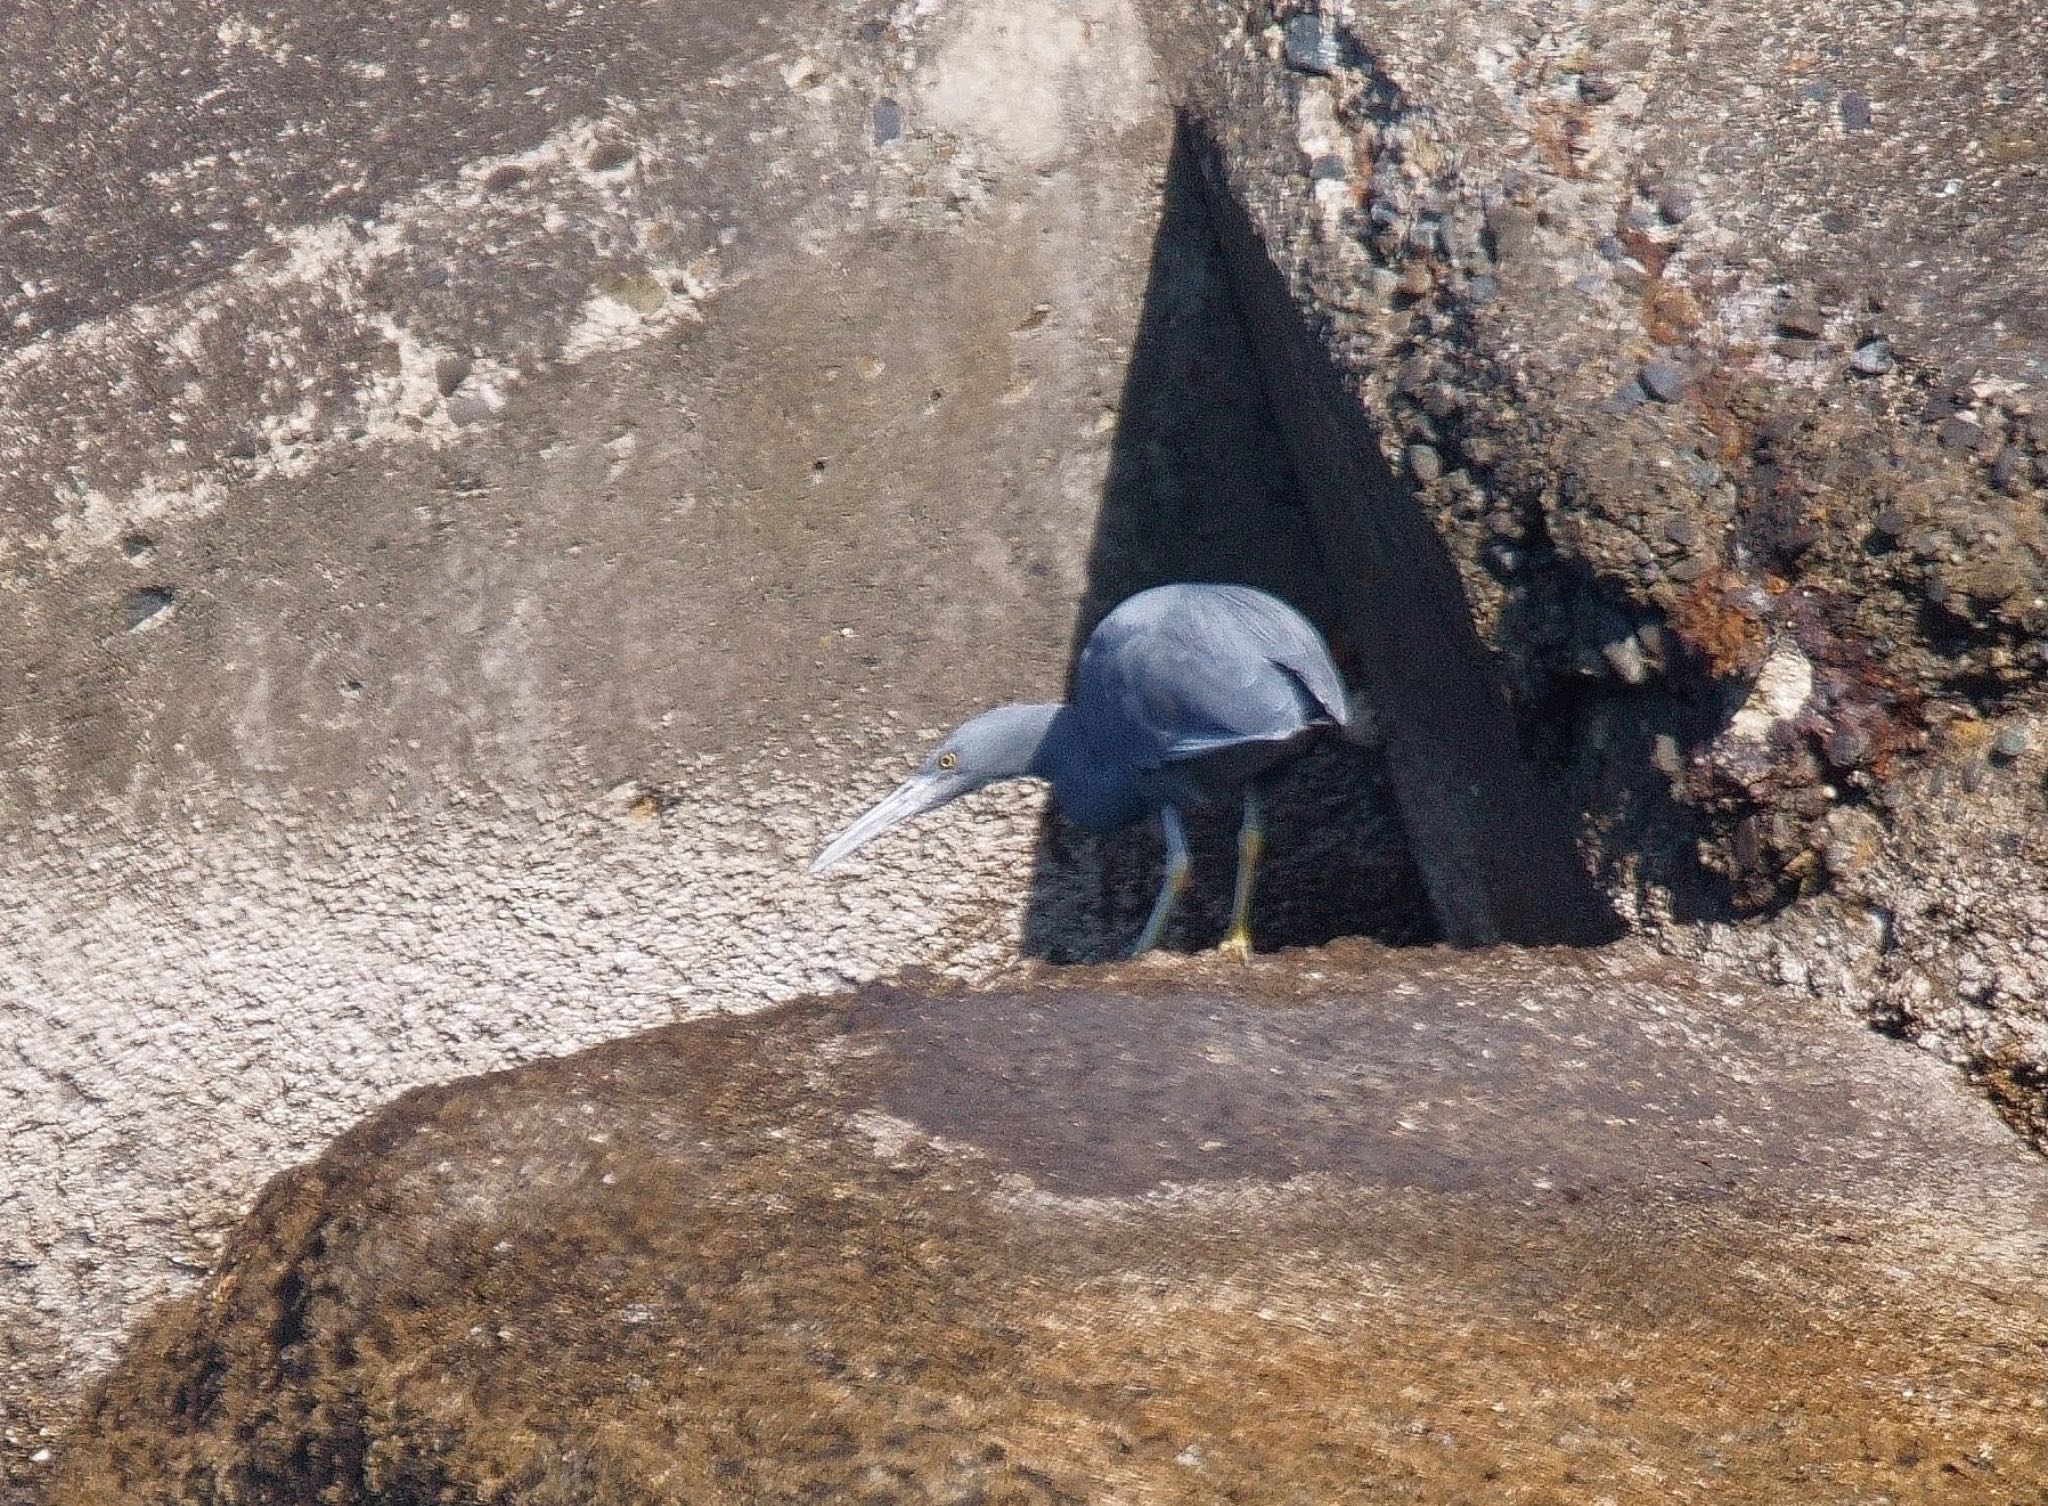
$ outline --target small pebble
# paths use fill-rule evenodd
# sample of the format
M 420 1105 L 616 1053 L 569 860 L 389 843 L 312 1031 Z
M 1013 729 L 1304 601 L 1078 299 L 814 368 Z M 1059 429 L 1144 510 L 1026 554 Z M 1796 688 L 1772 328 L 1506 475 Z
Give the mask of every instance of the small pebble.
M 1964 450 L 1976 448 L 1982 441 L 1984 430 L 1976 423 L 1959 415 L 1942 421 L 1937 429 L 1937 439 L 1946 448 Z
M 1991 466 L 1991 478 L 1995 486 L 2009 494 L 2016 494 L 2025 488 L 2033 468 L 2030 458 L 2014 446 L 2008 445 L 2000 449 Z
M 1427 355 L 1414 355 L 1403 361 L 1396 371 L 1395 390 L 1401 394 L 1412 396 L 1424 390 L 1434 378 L 1436 373 L 1436 363 Z
M 1811 339 L 1817 338 L 1825 332 L 1825 320 L 1817 309 L 1807 304 L 1793 304 L 1780 311 L 1777 321 L 1777 328 L 1780 333 L 1796 337 Z
M 1839 102 L 1840 115 L 1844 129 L 1851 132 L 1858 132 L 1868 129 L 1872 122 L 1871 104 L 1867 96 L 1857 90 L 1848 90 L 1843 93 Z
M 899 103 L 893 99 L 885 97 L 876 101 L 872 108 L 872 139 L 875 146 L 883 146 L 898 139 L 903 133 L 903 114 Z
M 1904 534 L 1910 525 L 1910 520 L 1903 510 L 1895 506 L 1887 506 L 1879 511 L 1873 520 L 1873 525 L 1877 532 L 1891 538 L 1897 538 Z
M 1699 542 L 1701 530 L 1693 519 L 1681 515 L 1668 519 L 1664 527 L 1664 535 L 1670 542 L 1682 548 L 1690 549 Z
M 1682 559 L 1674 563 L 1666 572 L 1671 579 L 1683 583 L 1690 583 L 1705 574 L 1708 567 L 1705 561 L 1697 556 Z
M 1812 360 L 1823 350 L 1822 342 L 1812 339 L 1784 337 L 1774 342 L 1774 351 L 1783 359 L 1797 361 Z
M 1867 762 L 1873 750 L 1872 738 L 1866 729 L 1852 725 L 1836 729 L 1827 740 L 1826 751 L 1830 763 L 1840 768 L 1856 768 Z
M 1411 298 L 1421 298 L 1434 288 L 1434 279 L 1428 267 L 1418 262 L 1409 264 L 1401 273 L 1397 287 L 1399 292 Z
M 1638 377 L 1643 389 L 1653 398 L 1662 403 L 1674 403 L 1684 394 L 1686 383 L 1685 371 L 1677 362 L 1658 360 L 1644 364 Z
M 1655 735 L 1652 745 L 1651 763 L 1661 773 L 1674 778 L 1683 773 L 1684 765 L 1679 743 L 1673 735 L 1665 733 Z
M 1408 446 L 1406 452 L 1407 467 L 1418 483 L 1427 485 L 1439 479 L 1443 473 L 1442 459 L 1438 451 L 1428 444 L 1416 443 Z
M 1850 369 L 1859 374 L 1869 376 L 1883 375 L 1893 369 L 1894 361 L 1889 342 L 1883 339 L 1874 339 L 1861 344 L 1854 350 L 1849 359 Z
M 1660 192 L 1657 202 L 1658 212 L 1666 222 L 1675 225 L 1683 222 L 1692 216 L 1696 207 L 1694 196 L 1686 189 L 1668 185 Z
M 1632 633 L 1626 637 L 1603 644 L 1600 651 L 1612 673 L 1628 685 L 1641 685 L 1648 677 L 1647 665 L 1639 644 Z
M 438 390 L 444 397 L 451 396 L 461 385 L 472 370 L 472 363 L 468 358 L 459 354 L 449 354 L 438 358 L 435 368 L 435 379 Z
M 1992 741 L 1992 752 L 1996 757 L 2006 760 L 2016 759 L 2026 752 L 2030 743 L 2029 734 L 2023 726 L 2009 724 L 1998 732 Z
M 1299 71 L 1321 75 L 1331 74 L 1337 66 L 1336 38 L 1320 17 L 1312 13 L 1301 13 L 1289 18 L 1283 29 L 1283 50 L 1287 65 Z
M 1578 83 L 1578 91 L 1582 99 L 1594 103 L 1606 103 L 1612 101 L 1620 91 L 1620 84 L 1608 74 L 1598 71 L 1581 74 Z

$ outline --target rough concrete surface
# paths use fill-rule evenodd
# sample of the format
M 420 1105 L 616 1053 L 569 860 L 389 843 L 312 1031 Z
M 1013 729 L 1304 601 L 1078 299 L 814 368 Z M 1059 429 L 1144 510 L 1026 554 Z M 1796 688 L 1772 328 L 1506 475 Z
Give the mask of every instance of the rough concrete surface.
M 2017 1124 L 2040 1122 L 2042 738 L 2029 736 L 2034 243 L 2018 234 L 2039 98 L 2007 54 L 1960 61 L 2015 17 L 1915 10 L 1882 45 L 1828 6 L 1441 12 L 1395 3 L 1333 23 L 1160 0 L 777 0 L 772 6 L 536 0 L 471 9 L 191 0 L 65 5 L 31 0 L 0 29 L 0 735 L 0 1145 L 0 1494 L 47 1476 L 55 1433 L 139 1313 L 195 1286 L 260 1185 L 399 1092 L 708 1012 L 754 1008 L 920 964 L 984 980 L 1016 956 L 1100 959 L 1135 929 L 1157 870 L 1152 838 L 1079 839 L 1025 790 L 989 791 L 811 883 L 802 862 L 943 728 L 994 700 L 1056 695 L 1073 644 L 1127 591 L 1165 578 L 1244 578 L 1288 593 L 1326 628 L 1350 679 L 1402 714 L 1386 752 L 1320 755 L 1283 798 L 1255 925 L 1262 944 L 1595 935 L 1610 905 L 1672 947 L 1741 964 L 1938 1042 L 1981 1072 Z M 1229 831 L 1205 826 L 1177 946 L 1213 939 L 1227 895 Z M 1368 433 L 1329 468 L 1278 370 L 1298 369 Z M 1874 217 L 1866 282 L 1826 259 L 1852 166 Z M 1372 614 L 1388 557 L 1477 613 Z M 1768 104 L 1763 153 L 1739 114 L 1691 160 L 1687 96 Z M 1748 22 L 1759 37 L 1813 36 L 1754 79 Z M 1560 862 L 1582 817 L 1599 891 Z M 1965 83 L 2004 124 L 1961 138 Z M 1262 299 L 1244 250 L 1284 283 Z
M 1169 575 L 1234 574 L 1287 590 L 1327 620 L 1302 522 L 1212 248 L 1154 241 L 1162 216 L 1197 204 L 1192 181 L 1166 182 L 1171 116 L 1137 18 L 1109 0 L 954 5 L 517 3 L 469 9 L 160 2 L 14 7 L 0 33 L 0 570 L 0 820 L 9 851 L 0 888 L 0 1479 L 25 1472 L 136 1313 L 195 1282 L 260 1184 L 405 1087 L 558 1053 L 688 1014 L 753 1006 L 919 963 L 979 977 L 1016 955 L 1103 956 L 1136 928 L 1157 868 L 1149 837 L 1095 844 L 1041 822 L 1030 790 L 989 791 L 820 883 L 801 876 L 822 837 L 895 779 L 925 740 L 992 701 L 1057 695 L 1071 635 L 1125 591 Z M 1330 754 L 1295 781 L 1257 923 L 1270 941 L 1433 934 L 1374 759 Z M 1199 941 L 1229 883 L 1212 833 L 1182 935 Z
M 1671 945 L 1822 991 L 1955 1057 L 1989 1082 L 2022 1129 L 2048 1134 L 2048 955 L 2043 938 L 2043 630 L 2048 628 L 2048 401 L 2047 87 L 2026 45 L 2042 18 L 2028 3 L 1871 8 L 1825 0 L 1446 7 L 1432 3 L 1162 4 L 1148 8 L 1224 220 L 1242 218 L 1259 257 L 1287 280 L 1297 338 L 1347 382 L 1389 472 L 1405 477 L 1458 576 L 1544 771 L 1567 791 L 1598 874 L 1620 912 Z
M 2048 1172 L 1940 1062 L 1819 1007 L 1717 981 L 1630 944 L 1607 953 L 1390 951 L 1342 942 L 1239 965 L 1177 958 L 952 992 L 891 985 L 730 1020 L 690 1022 L 513 1072 L 412 1092 L 270 1187 L 205 1288 L 153 1320 L 61 1449 L 53 1502 L 420 1501 L 1086 1501 L 1779 1503 L 1794 1500 L 2033 1504 L 2048 1443 L 2048 1328 L 2037 1296 L 2048 1239 Z

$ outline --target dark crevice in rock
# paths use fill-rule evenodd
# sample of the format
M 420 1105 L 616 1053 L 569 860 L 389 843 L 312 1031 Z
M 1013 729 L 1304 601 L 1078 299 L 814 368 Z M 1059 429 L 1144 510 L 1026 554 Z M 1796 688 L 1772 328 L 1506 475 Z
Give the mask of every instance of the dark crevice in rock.
M 1076 617 L 1070 660 L 1105 613 L 1133 592 L 1170 580 L 1228 580 L 1252 584 L 1290 600 L 1320 626 L 1354 690 L 1374 684 L 1347 600 L 1349 580 L 1331 571 L 1290 453 L 1281 414 L 1239 314 L 1222 250 L 1205 209 L 1197 159 L 1183 140 L 1169 158 L 1138 330 L 1117 408 L 1118 422 L 1090 553 L 1088 590 Z M 1268 847 L 1252 916 L 1258 946 L 1314 945 L 1355 934 L 1395 944 L 1436 940 L 1440 934 L 1392 792 L 1387 760 L 1380 751 L 1333 745 L 1314 750 L 1281 775 L 1270 802 Z M 1077 907 L 1097 914 L 1103 936 L 1126 937 L 1140 925 L 1159 877 L 1160 845 L 1148 826 L 1101 843 L 1051 815 L 1042 830 L 1023 950 L 1056 961 L 1094 960 L 1074 947 L 1072 919 Z M 1236 811 L 1189 812 L 1196 878 L 1171 941 L 1205 945 L 1221 932 L 1230 900 Z M 1076 894 L 1083 881 L 1099 883 L 1096 893 Z
M 1182 118 L 1179 152 L 1202 166 L 1204 198 L 1319 547 L 1337 585 L 1337 610 L 1371 702 L 1382 721 L 1396 796 L 1444 933 L 1453 942 L 1589 943 L 1617 935 L 1620 926 L 1574 852 L 1569 814 L 1529 766 L 1494 667 L 1473 628 L 1470 607 L 1444 545 L 1410 489 L 1382 459 L 1377 435 L 1302 315 L 1252 223 L 1222 180 L 1223 169 L 1197 120 Z

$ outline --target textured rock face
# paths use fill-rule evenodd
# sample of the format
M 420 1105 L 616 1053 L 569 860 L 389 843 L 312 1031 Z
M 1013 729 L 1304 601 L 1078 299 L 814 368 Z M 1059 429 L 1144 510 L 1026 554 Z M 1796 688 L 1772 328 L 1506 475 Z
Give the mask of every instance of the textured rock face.
M 1627 947 L 1590 962 L 1559 953 L 1391 953 L 1348 943 L 1239 968 L 1194 962 L 1065 973 L 983 994 L 872 988 L 860 997 L 672 1027 L 563 1060 L 411 1094 L 269 1189 L 206 1287 L 151 1324 L 60 1453 L 54 1502 L 465 1499 L 548 1501 L 1562 1500 L 1772 1502 L 1805 1495 L 2011 1505 L 2038 1490 L 2048 1341 L 2036 1293 L 2048 1236 L 2048 1174 L 1937 1061 L 1811 1006 L 1788 1006 Z
M 1156 859 L 1145 835 L 1105 846 L 1045 834 L 1030 791 L 989 792 L 822 884 L 800 878 L 821 837 L 893 780 L 925 738 L 989 702 L 1058 694 L 1070 634 L 1118 595 L 1162 573 L 1237 573 L 1296 588 L 1304 530 L 1230 321 L 1227 288 L 1199 245 L 1155 247 L 1170 123 L 1146 37 L 1117 5 L 974 3 L 912 13 L 887 5 L 534 3 L 462 9 L 316 4 L 33 6 L 0 30 L 9 141 L 0 204 L 0 695 L 8 752 L 0 772 L 0 1145 L 0 1473 L 28 1461 L 137 1311 L 197 1279 L 263 1182 L 405 1087 L 557 1053 L 707 1009 L 754 1006 L 918 962 L 983 976 L 1019 949 L 1101 956 L 1141 918 Z M 1268 937 L 1429 933 L 1370 759 L 1308 771 L 1275 856 Z M 1105 498 L 1179 498 L 1178 524 L 1098 537 Z M 1161 400 L 1197 355 L 1217 391 L 1203 404 Z M 1199 935 L 1229 874 L 1210 862 L 1188 934 Z
M 2048 243 L 2037 208 L 2048 139 L 2048 94 L 2014 42 L 2036 19 L 2018 4 L 1872 15 L 1828 2 L 1458 7 L 1161 4 L 1158 31 L 1213 174 L 1216 207 L 1286 279 L 1295 308 L 1272 310 L 1351 382 L 1390 469 L 1407 476 L 1509 678 L 1527 735 L 1588 816 L 1585 835 L 1616 904 L 1681 950 L 1712 953 L 1846 1000 L 1934 1041 L 1995 1083 L 2020 1125 L 2048 1131 L 2048 952 L 2043 952 L 2042 631 L 2048 624 L 2043 482 L 2048 482 Z M 1777 925 L 1692 924 L 1771 915 L 1797 902 Z

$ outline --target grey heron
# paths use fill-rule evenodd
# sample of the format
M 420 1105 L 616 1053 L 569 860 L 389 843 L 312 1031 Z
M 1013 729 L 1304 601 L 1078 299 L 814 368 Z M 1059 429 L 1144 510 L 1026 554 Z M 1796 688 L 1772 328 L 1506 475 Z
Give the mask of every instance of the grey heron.
M 1344 686 L 1321 635 L 1298 611 L 1267 593 L 1241 585 L 1185 583 L 1147 589 L 1123 601 L 1095 627 L 1080 655 L 1070 702 L 1002 705 L 971 719 L 946 738 L 908 779 L 851 824 L 818 855 L 810 871 L 820 873 L 889 828 L 995 781 L 1026 776 L 1049 780 L 1055 802 L 1065 817 L 1094 832 L 1113 831 L 1156 812 L 1166 846 L 1166 867 L 1157 896 L 1131 956 L 1155 947 L 1189 878 L 1190 858 L 1181 809 L 1240 798 L 1242 810 L 1232 919 L 1218 950 L 1245 959 L 1251 952 L 1248 917 L 1255 874 L 1264 843 L 1260 777 L 1325 733 L 1357 737 Z

